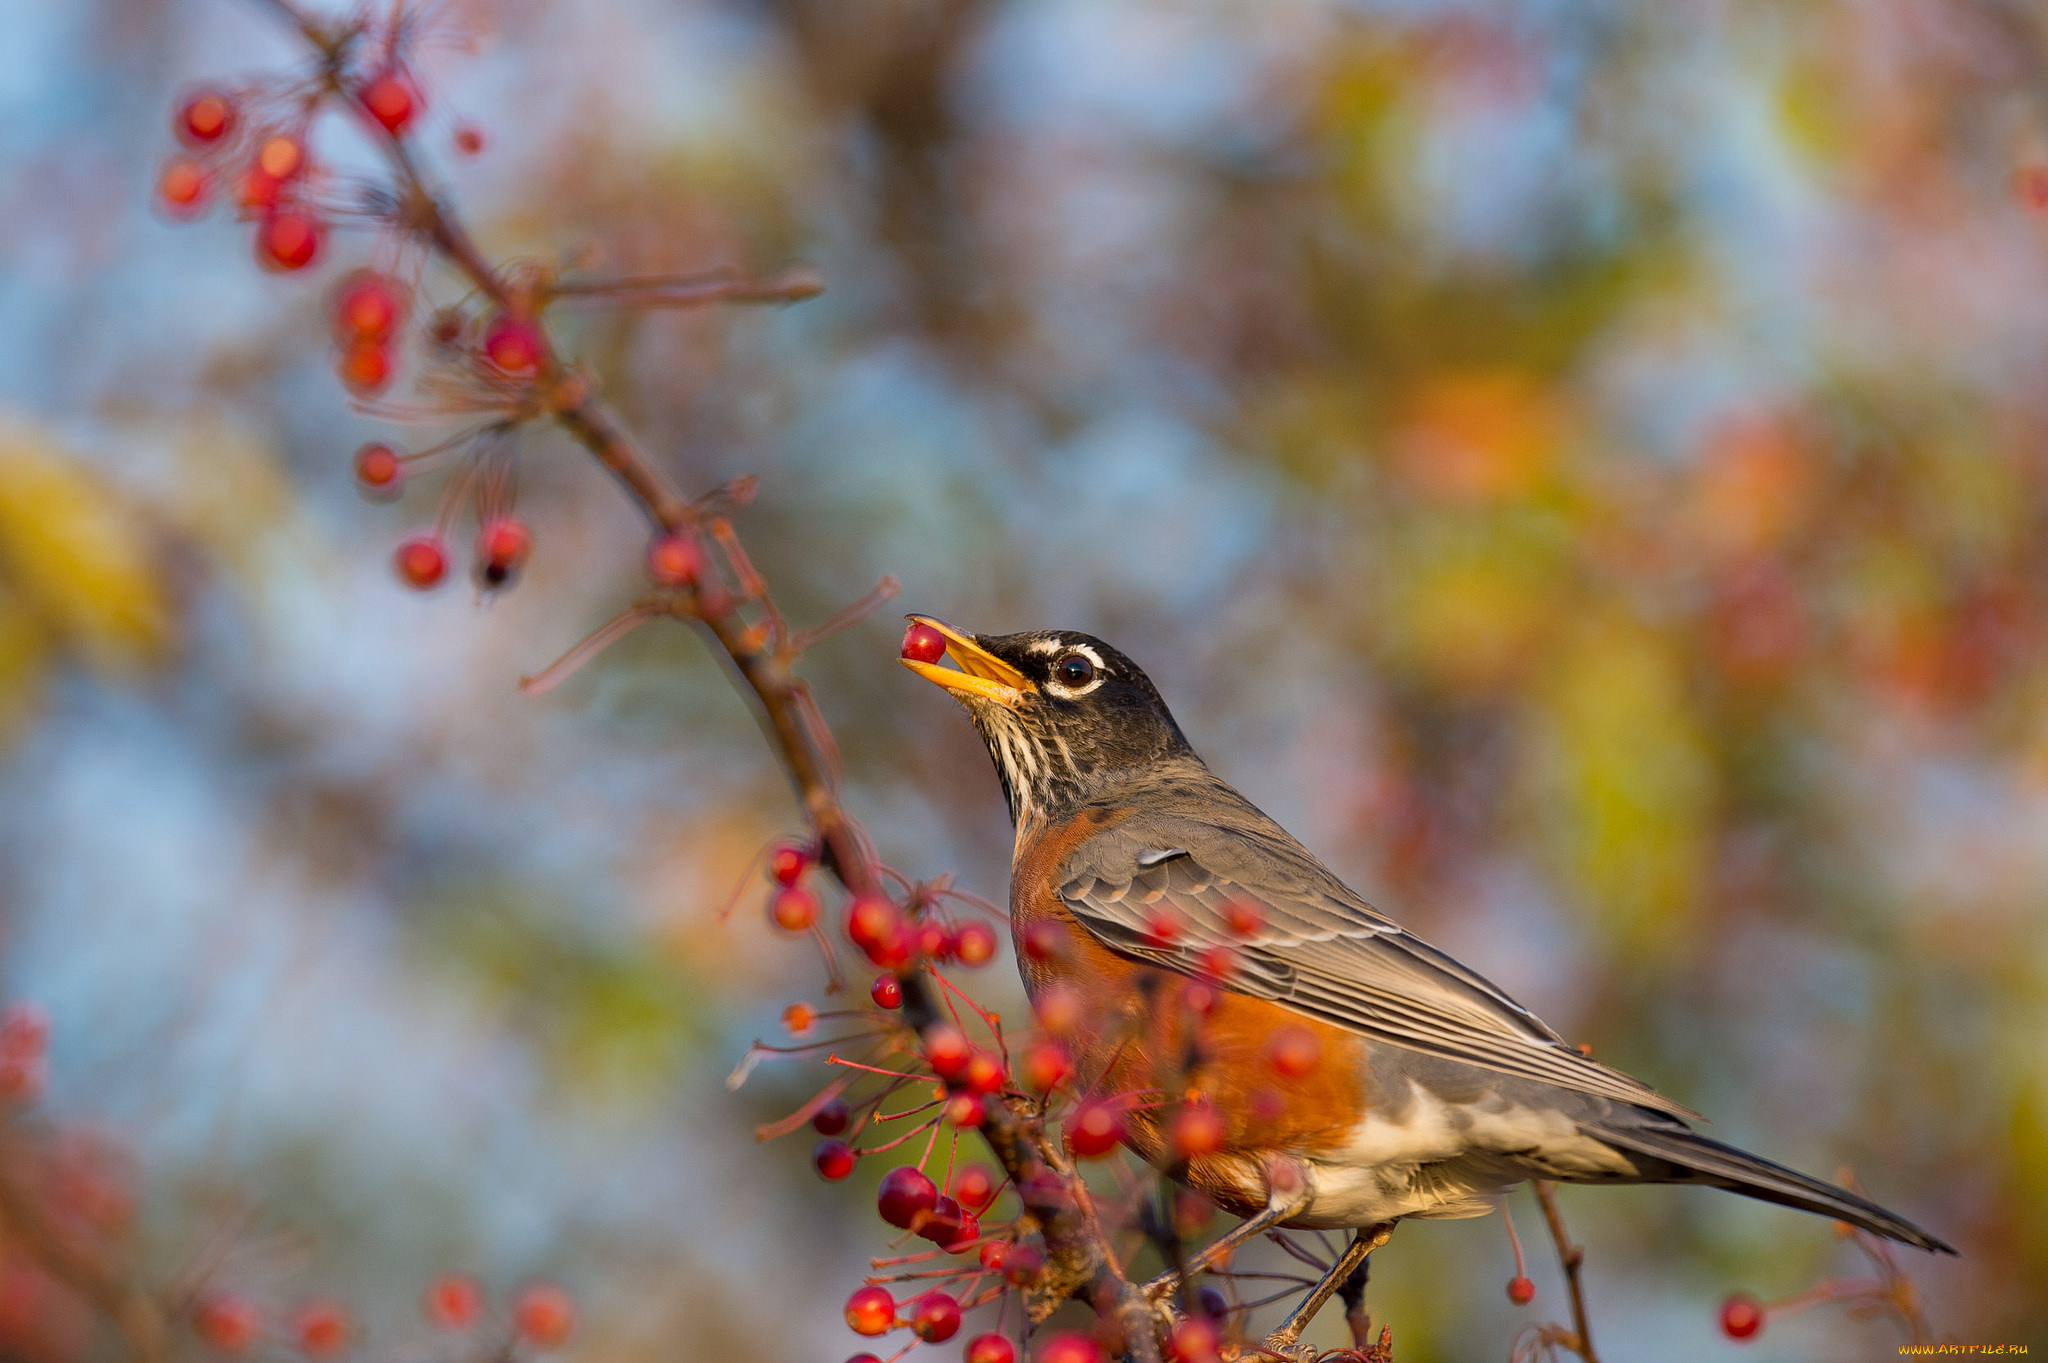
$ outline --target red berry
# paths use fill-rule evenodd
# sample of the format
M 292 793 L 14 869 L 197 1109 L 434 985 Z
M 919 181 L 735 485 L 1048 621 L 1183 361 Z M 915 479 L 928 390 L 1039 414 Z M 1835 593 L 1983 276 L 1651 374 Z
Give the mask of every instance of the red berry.
M 1223 1147 L 1226 1134 L 1224 1123 L 1216 1107 L 1207 1101 L 1198 1100 L 1185 1103 L 1173 1117 L 1170 1124 L 1170 1138 L 1173 1150 L 1182 1160 L 1212 1155 Z
M 919 622 L 913 622 L 906 631 L 901 644 L 900 657 L 928 664 L 936 664 L 946 654 L 948 642 L 941 632 L 929 625 Z
M 898 1166 L 883 1177 L 878 1194 L 878 1213 L 886 1223 L 901 1229 L 909 1229 L 936 1208 L 939 1195 L 935 1183 L 921 1171 L 911 1166 Z
M 1053 985 L 1043 990 L 1031 1003 L 1037 1019 L 1046 1032 L 1054 1036 L 1071 1036 L 1086 1020 L 1089 1010 L 1079 991 L 1069 986 Z
M 1010 1340 L 1001 1334 L 987 1333 L 975 1337 L 968 1343 L 963 1355 L 964 1363 L 1016 1363 L 1016 1350 Z
M 876 965 L 892 970 L 907 964 L 911 955 L 911 941 L 909 931 L 897 906 L 883 895 L 868 893 L 856 897 L 848 907 L 846 926 L 847 935 Z
M 381 391 L 388 385 L 394 370 L 393 354 L 386 345 L 375 343 L 358 343 L 348 346 L 342 353 L 337 364 L 338 375 L 351 392 L 359 396 L 371 396 Z
M 204 209 L 210 182 L 204 167 L 195 159 L 185 156 L 173 156 L 166 161 L 160 171 L 157 187 L 159 201 L 167 213 L 176 218 L 190 218 L 196 216 Z
M 404 320 L 407 299 L 394 279 L 377 271 L 364 269 L 355 271 L 345 278 L 335 292 L 332 305 L 332 317 L 336 336 L 344 342 L 382 342 L 391 338 Z
M 863 1352 L 850 1357 L 845 1363 L 885 1363 L 882 1359 L 871 1353 Z
M 767 860 L 767 871 L 774 881 L 785 886 L 793 884 L 803 876 L 812 858 L 811 850 L 793 842 L 785 842 L 777 845 L 770 853 Z
M 976 919 L 962 924 L 955 933 L 952 946 L 954 956 L 965 966 L 978 968 L 994 958 L 997 946 L 996 934 L 988 925 Z
M 224 93 L 212 90 L 200 90 L 187 95 L 175 112 L 173 128 L 180 140 L 194 146 L 204 146 L 218 142 L 231 132 L 236 121 L 236 109 L 234 101 Z
M 557 1348 L 568 1339 L 575 1323 L 575 1303 L 564 1289 L 551 1283 L 536 1283 L 523 1290 L 512 1305 L 512 1319 L 516 1333 L 541 1349 Z
M 403 133 L 416 116 L 421 102 L 417 91 L 405 73 L 393 70 L 384 72 L 370 79 L 357 91 L 357 100 L 364 110 L 389 133 L 395 136 Z
M 1315 1033 L 1304 1027 L 1290 1025 L 1277 1030 L 1269 1040 L 1267 1050 L 1268 1062 L 1275 1073 L 1285 1078 L 1300 1078 L 1315 1069 L 1321 1060 L 1322 1043 Z
M 952 935 L 944 924 L 936 920 L 927 919 L 917 924 L 913 931 L 913 940 L 916 954 L 943 962 L 950 956 L 952 947 Z
M 1243 937 L 1252 935 L 1262 928 L 1265 922 L 1263 909 L 1257 902 L 1240 897 L 1227 900 L 1223 914 L 1225 925 L 1233 934 Z
M 1088 1335 L 1071 1332 L 1064 1332 L 1054 1335 L 1038 1347 L 1035 1363 L 1108 1363 L 1107 1355 L 1100 1345 Z
M 1067 928 L 1052 919 L 1037 919 L 1029 924 L 1024 930 L 1024 950 L 1028 958 L 1039 961 L 1056 961 L 1064 958 L 1070 949 L 1071 940 Z
M 1158 907 L 1145 918 L 1144 933 L 1151 943 L 1161 946 L 1171 946 L 1182 936 L 1185 925 L 1179 913 L 1170 907 L 1162 905 Z
M 1042 1250 L 1031 1244 L 1012 1245 L 1004 1257 L 1002 1270 L 1005 1281 L 1014 1286 L 1027 1286 L 1036 1281 L 1044 1266 L 1044 1256 Z
M 817 921 L 819 906 L 816 896 L 801 886 L 789 885 L 779 889 L 770 902 L 769 915 L 773 924 L 782 931 L 796 933 L 809 929 Z
M 946 1253 L 961 1254 L 974 1247 L 982 1235 L 979 1219 L 972 1214 L 961 1212 L 951 1228 L 954 1233 L 944 1238 L 930 1236 Z
M 878 1006 L 892 1010 L 900 1008 L 902 1003 L 902 991 L 900 982 L 893 974 L 884 973 L 877 976 L 871 987 L 871 997 Z
M 394 560 L 401 579 L 416 590 L 428 590 L 438 585 L 445 577 L 448 566 L 448 555 L 439 534 L 423 533 L 405 540 L 398 549 Z
M 281 183 L 294 177 L 306 167 L 306 151 L 303 142 L 291 134 L 277 134 L 267 138 L 258 149 L 253 162 L 254 168 L 272 181 Z
M 0 1056 L 0 1100 L 25 1105 L 34 1103 L 41 1097 L 46 1080 L 46 1063 L 41 1057 L 28 1057 Z
M 1004 1267 L 1007 1253 L 1010 1248 L 1009 1243 L 1002 1241 L 989 1241 L 980 1247 L 977 1257 L 981 1267 L 992 1272 L 1001 1272 Z
M 1172 1330 L 1167 1343 L 1167 1356 L 1171 1363 L 1217 1363 L 1220 1358 L 1220 1337 L 1214 1325 L 1208 1320 L 1198 1317 L 1182 1319 Z
M 978 1128 L 986 1119 L 987 1111 L 985 1101 L 979 1094 L 961 1092 L 952 1094 L 947 1100 L 942 1111 L 944 1118 L 959 1128 Z
M 961 1322 L 961 1312 L 958 1302 L 950 1295 L 941 1291 L 930 1291 L 919 1297 L 912 1304 L 910 1322 L 914 1333 L 921 1339 L 929 1343 L 943 1342 L 956 1334 Z
M 951 1082 L 963 1076 L 975 1051 L 964 1035 L 952 1025 L 942 1024 L 931 1029 L 924 1037 L 925 1056 L 937 1077 Z
M 500 314 L 489 320 L 482 337 L 483 356 L 491 365 L 509 375 L 530 376 L 539 370 L 546 356 L 545 340 L 537 324 L 529 318 L 508 314 Z
M 1515 1305 L 1524 1306 L 1532 1302 L 1536 1294 L 1536 1289 L 1533 1281 L 1526 1277 L 1517 1275 L 1508 1282 L 1506 1290 L 1508 1298 Z
M 855 1332 L 864 1336 L 878 1336 L 890 1330 L 895 1324 L 896 1303 L 887 1289 L 879 1285 L 869 1285 L 857 1289 L 847 1300 L 844 1311 L 846 1321 Z
M 1082 1158 L 1099 1158 L 1113 1151 L 1123 1131 L 1123 1120 L 1120 1111 L 1099 1100 L 1090 1100 L 1081 1104 L 1066 1120 L 1065 1131 L 1067 1144 L 1075 1155 Z
M 816 1020 L 815 1012 L 808 1003 L 796 1002 L 786 1006 L 781 1016 L 784 1025 L 793 1035 L 799 1035 L 807 1031 Z
M 366 490 L 388 494 L 397 490 L 402 479 L 404 470 L 402 457 L 389 445 L 373 442 L 363 446 L 357 451 L 354 461 L 354 474 L 359 484 Z
M 977 1049 L 969 1058 L 961 1074 L 962 1081 L 970 1091 L 980 1094 L 990 1094 L 1002 1091 L 1007 1081 L 1007 1072 L 1000 1059 L 991 1052 Z
M 247 1298 L 233 1293 L 222 1292 L 209 1295 L 197 1303 L 194 1310 L 194 1328 L 204 1342 L 218 1352 L 234 1355 L 244 1353 L 254 1344 L 261 1327 L 260 1316 L 254 1303 Z
M 954 1195 L 963 1207 L 977 1212 L 986 1207 L 994 1198 L 998 1183 L 996 1173 L 985 1164 L 972 1164 L 962 1170 L 954 1181 Z
M 292 272 L 306 268 L 318 257 L 321 243 L 321 227 L 315 218 L 297 209 L 281 208 L 267 213 L 257 225 L 256 251 L 259 264 L 276 271 Z
M 835 1136 L 844 1132 L 851 1122 L 851 1111 L 849 1106 L 842 1098 L 834 1097 L 818 1108 L 812 1119 L 813 1128 L 822 1135 Z
M 0 1011 L 0 1056 L 16 1059 L 39 1059 L 46 1053 L 50 1031 L 48 1016 L 42 1008 L 32 1002 L 16 1001 Z
M 423 1310 L 429 1321 L 439 1328 L 447 1330 L 463 1330 L 475 1323 L 482 1308 L 482 1291 L 474 1279 L 460 1274 L 446 1274 L 435 1279 L 427 1288 L 423 1301 Z
M 684 532 L 670 532 L 655 539 L 649 547 L 646 566 L 649 577 L 659 585 L 676 588 L 687 588 L 695 584 L 703 570 L 703 555 L 695 539 Z
M 508 584 L 530 556 L 533 540 L 531 529 L 516 517 L 502 516 L 487 520 L 479 529 L 476 551 L 478 579 L 487 587 L 496 588 Z
M 2019 168 L 2014 175 L 2015 193 L 2025 207 L 2036 211 L 2048 211 L 2048 166 L 2031 165 Z
M 1723 1303 L 1720 1312 L 1720 1325 L 1724 1334 L 1734 1340 L 1747 1340 L 1759 1335 L 1765 1321 L 1764 1309 L 1755 1297 L 1746 1293 L 1731 1294 Z
M 453 134 L 453 142 L 457 153 L 466 156 L 478 155 L 483 149 L 486 140 L 481 130 L 473 125 L 465 124 L 457 127 Z
M 829 1138 L 819 1141 L 813 1152 L 813 1163 L 819 1175 L 827 1181 L 841 1181 L 853 1172 L 856 1161 L 855 1152 L 843 1141 L 833 1138 Z
M 351 1319 L 343 1306 L 332 1299 L 318 1298 L 303 1303 L 294 1314 L 293 1328 L 300 1350 L 311 1358 L 325 1358 L 340 1352 L 348 1346 L 352 1332 Z

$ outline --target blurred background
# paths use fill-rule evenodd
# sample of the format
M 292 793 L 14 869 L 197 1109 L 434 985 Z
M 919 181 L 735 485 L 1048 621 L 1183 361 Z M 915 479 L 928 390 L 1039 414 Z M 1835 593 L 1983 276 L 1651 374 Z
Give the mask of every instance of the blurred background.
M 1074 627 L 1106 636 L 1148 667 L 1201 752 L 1385 910 L 1501 983 L 1571 1038 L 1713 1117 L 1712 1133 L 1822 1175 L 1839 1169 L 1964 1252 L 1909 1264 L 1938 1332 L 1969 1343 L 2048 1342 L 2048 382 L 2048 17 L 2016 0 L 1445 4 L 1324 0 L 509 0 L 445 9 L 422 137 L 492 251 L 644 272 L 815 260 L 831 291 L 787 311 L 587 318 L 574 335 L 687 488 L 757 472 L 763 493 L 740 527 L 786 606 L 814 620 L 895 572 L 903 604 L 975 630 Z M 365 438 L 431 439 L 353 412 L 329 371 L 325 288 L 370 242 L 338 237 L 315 278 L 260 275 L 242 224 L 168 225 L 149 206 L 176 90 L 295 60 L 270 13 L 226 0 L 17 0 L 0 56 L 0 994 L 45 1008 L 53 1029 L 42 1115 L 162 1273 L 204 1265 L 266 1303 L 332 1291 L 361 1311 L 379 1348 L 408 1338 L 426 1279 L 459 1268 L 503 1294 L 545 1275 L 578 1295 L 577 1359 L 836 1360 L 856 1350 L 838 1308 L 884 1234 L 860 1189 L 821 1190 L 801 1138 L 758 1147 L 749 1132 L 809 1093 L 811 1072 L 722 1079 L 792 997 L 823 1003 L 815 957 L 718 908 L 794 810 L 743 703 L 686 630 L 644 630 L 540 701 L 513 689 L 637 590 L 636 516 L 582 454 L 551 434 L 521 444 L 521 508 L 539 536 L 526 579 L 497 600 L 402 589 L 388 551 L 434 512 L 431 489 L 384 508 L 355 495 L 347 461 Z M 1892 1354 L 1894 1327 L 1825 1309 L 1736 1346 L 1714 1328 L 1722 1294 L 1786 1295 L 1858 1264 L 1824 1221 L 1701 1191 L 1565 1189 L 1604 1353 L 1615 1359 L 1861 1359 Z M 954 706 L 896 666 L 888 613 L 811 653 L 804 669 L 845 748 L 851 803 L 897 865 L 1003 897 L 1010 833 L 988 760 Z M 1375 1264 L 1371 1300 L 1405 1361 L 1503 1359 L 1520 1324 L 1566 1314 L 1553 1257 L 1532 1242 L 1537 1306 L 1508 1305 L 1509 1248 L 1496 1220 L 1406 1226 Z M 25 1264 L 0 1257 L 0 1353 L 69 1360 L 104 1346 Z M 988 997 L 1022 1015 L 1007 955 L 985 971 Z

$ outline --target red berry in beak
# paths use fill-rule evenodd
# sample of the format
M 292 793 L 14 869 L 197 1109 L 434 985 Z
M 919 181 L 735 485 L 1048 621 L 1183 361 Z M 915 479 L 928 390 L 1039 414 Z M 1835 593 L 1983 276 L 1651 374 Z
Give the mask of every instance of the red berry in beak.
M 931 626 L 920 622 L 913 622 L 906 631 L 901 646 L 900 657 L 929 664 L 935 664 L 943 658 L 947 650 L 947 641 L 944 635 Z

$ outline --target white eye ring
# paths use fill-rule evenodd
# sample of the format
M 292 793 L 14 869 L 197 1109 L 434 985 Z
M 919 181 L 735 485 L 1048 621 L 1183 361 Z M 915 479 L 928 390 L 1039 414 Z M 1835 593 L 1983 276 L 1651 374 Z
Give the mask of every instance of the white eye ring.
M 1066 649 L 1061 657 L 1053 665 L 1053 677 L 1047 681 L 1046 690 L 1057 698 L 1069 700 L 1085 696 L 1100 686 L 1104 680 L 1105 670 L 1100 656 L 1092 649 L 1084 645 L 1075 645 Z M 1075 681 L 1066 682 L 1059 679 L 1063 672 L 1074 673 Z

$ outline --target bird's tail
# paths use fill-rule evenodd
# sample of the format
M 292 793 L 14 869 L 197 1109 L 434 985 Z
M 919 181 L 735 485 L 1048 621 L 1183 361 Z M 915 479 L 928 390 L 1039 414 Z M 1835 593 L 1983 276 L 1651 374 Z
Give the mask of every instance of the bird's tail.
M 1641 1125 L 1617 1123 L 1588 1124 L 1586 1133 L 1615 1148 L 1671 1166 L 1668 1174 L 1652 1166 L 1643 1171 L 1655 1181 L 1702 1182 L 1762 1200 L 1839 1219 L 1877 1235 L 1925 1250 L 1956 1254 L 1949 1245 L 1892 1212 L 1852 1192 L 1805 1175 L 1698 1134 L 1674 1122 Z

